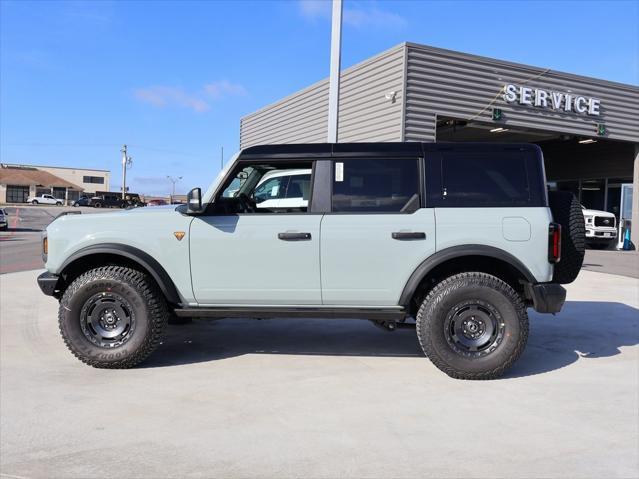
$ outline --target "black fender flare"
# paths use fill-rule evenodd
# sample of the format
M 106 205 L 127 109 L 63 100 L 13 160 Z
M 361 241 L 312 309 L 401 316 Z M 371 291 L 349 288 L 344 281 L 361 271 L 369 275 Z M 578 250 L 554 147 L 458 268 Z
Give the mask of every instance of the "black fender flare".
M 409 278 L 404 288 L 400 297 L 399 304 L 408 309 L 412 298 L 422 280 L 437 266 L 447 261 L 457 258 L 467 256 L 482 256 L 498 259 L 507 263 L 518 271 L 523 278 L 530 284 L 538 283 L 534 276 L 526 266 L 521 261 L 511 254 L 501 249 L 495 247 L 484 245 L 461 245 L 447 248 L 437 252 L 426 259 L 416 268 Z
M 128 245 L 116 243 L 104 243 L 98 245 L 88 246 L 77 251 L 70 256 L 65 260 L 60 268 L 60 274 L 64 274 L 66 268 L 81 258 L 98 254 L 107 254 L 124 257 L 138 264 L 153 277 L 169 303 L 178 304 L 182 302 L 175 286 L 170 276 L 158 261 L 147 253 L 137 248 Z

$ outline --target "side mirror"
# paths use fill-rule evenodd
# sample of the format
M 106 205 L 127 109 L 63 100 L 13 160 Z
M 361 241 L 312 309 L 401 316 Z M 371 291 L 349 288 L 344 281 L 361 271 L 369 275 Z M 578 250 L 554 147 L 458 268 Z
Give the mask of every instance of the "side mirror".
M 194 188 L 189 191 L 187 198 L 187 213 L 191 214 L 200 213 L 203 209 L 202 205 L 201 190 L 200 188 Z

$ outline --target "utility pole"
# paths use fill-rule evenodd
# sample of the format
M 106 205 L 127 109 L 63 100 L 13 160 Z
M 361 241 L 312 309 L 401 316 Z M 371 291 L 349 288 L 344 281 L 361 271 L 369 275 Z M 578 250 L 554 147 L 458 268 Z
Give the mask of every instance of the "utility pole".
M 126 191 L 126 169 L 132 167 L 132 157 L 128 156 L 127 151 L 127 145 L 125 144 L 121 150 L 122 156 L 122 199 L 125 199 Z
M 171 202 L 173 201 L 173 197 L 175 196 L 175 184 L 183 178 L 182 176 L 178 177 L 172 177 L 167 175 L 167 179 L 172 183 L 172 187 Z
M 327 141 L 330 143 L 337 143 L 338 139 L 338 122 L 339 100 L 340 77 L 341 59 L 341 40 L 342 18 L 342 0 L 332 0 L 332 19 L 331 42 L 330 73 L 329 83 L 328 116 L 328 130 Z

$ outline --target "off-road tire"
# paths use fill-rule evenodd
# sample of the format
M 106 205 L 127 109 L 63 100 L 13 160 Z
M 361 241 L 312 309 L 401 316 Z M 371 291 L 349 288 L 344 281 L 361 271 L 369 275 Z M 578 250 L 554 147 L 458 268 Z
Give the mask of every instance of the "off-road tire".
M 168 311 L 165 300 L 156 284 L 146 274 L 130 268 L 115 266 L 106 266 L 87 271 L 74 280 L 66 290 L 60 302 L 59 313 L 59 326 L 61 334 L 69 350 L 81 361 L 93 367 L 118 369 L 131 368 L 146 359 L 156 348 L 162 339 L 167 325 Z M 86 302 L 101 292 L 116 293 L 126 299 L 131 305 L 135 315 L 135 328 L 126 342 L 119 346 L 108 349 L 92 343 L 82 331 L 81 320 L 82 309 Z
M 549 205 L 553 216 L 553 220 L 561 225 L 561 260 L 554 265 L 553 282 L 564 284 L 572 283 L 577 277 L 582 266 L 585 253 L 585 222 L 581 206 L 573 193 L 562 191 L 549 192 Z
M 500 376 L 515 363 L 522 353 L 527 342 L 529 327 L 526 309 L 519 295 L 506 283 L 491 275 L 479 272 L 466 272 L 449 277 L 438 284 L 431 290 L 423 301 L 416 317 L 416 330 L 418 339 L 423 351 L 436 367 L 451 377 L 459 379 L 478 380 L 494 379 Z M 491 351 L 482 356 L 466 356 L 456 351 L 447 338 L 446 322 L 459 304 L 470 301 L 476 301 L 483 304 L 490 304 L 498 314 L 494 317 L 503 322 L 502 340 Z

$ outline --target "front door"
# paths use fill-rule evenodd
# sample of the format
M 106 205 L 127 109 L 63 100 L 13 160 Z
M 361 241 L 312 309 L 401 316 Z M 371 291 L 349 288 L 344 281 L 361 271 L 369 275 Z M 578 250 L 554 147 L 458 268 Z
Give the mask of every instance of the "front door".
M 321 305 L 321 292 L 319 262 L 320 229 L 321 215 L 309 214 L 306 206 L 283 211 L 277 208 L 270 209 L 259 206 L 254 193 L 261 177 L 267 174 L 274 175 L 299 165 L 268 165 L 239 166 L 236 180 L 228 185 L 218 198 L 218 205 L 224 203 L 226 209 L 237 208 L 237 212 L 215 213 L 195 217 L 190 228 L 191 273 L 194 296 L 200 305 L 288 305 Z M 301 165 L 310 169 L 310 163 Z
M 332 211 L 324 216 L 321 227 L 321 271 L 323 303 L 327 305 L 352 306 L 397 306 L 403 289 L 410 276 L 420 263 L 435 252 L 435 223 L 434 210 L 424 208 L 420 192 L 420 168 L 418 159 L 351 159 L 333 162 Z

